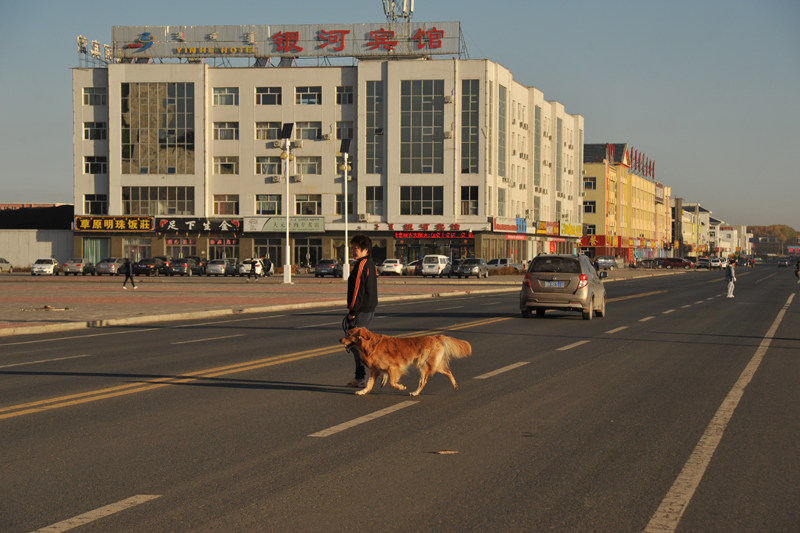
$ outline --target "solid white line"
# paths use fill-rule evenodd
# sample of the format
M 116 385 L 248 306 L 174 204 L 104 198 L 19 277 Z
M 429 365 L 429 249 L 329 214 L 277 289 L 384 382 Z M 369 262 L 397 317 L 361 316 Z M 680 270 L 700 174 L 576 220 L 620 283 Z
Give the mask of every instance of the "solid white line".
M 629 327 L 627 326 L 623 326 L 604 332 L 607 334 L 613 334 L 626 329 Z
M 161 495 L 137 495 L 77 516 L 69 519 L 37 530 L 33 533 L 47 532 L 48 533 L 60 533 L 86 524 L 158 498 Z
M 663 314 L 669 314 L 675 311 L 674 307 L 673 309 L 668 309 L 670 310 L 663 311 Z
M 342 322 L 340 319 L 339 321 L 326 323 L 314 324 L 312 325 L 298 326 L 294 329 L 298 329 L 317 328 L 315 327 L 334 325 L 341 324 Z
M 464 307 L 465 306 L 456 306 L 452 307 L 448 307 L 444 308 L 432 309 L 435 311 L 449 310 L 456 309 L 460 309 Z
M 736 409 L 745 389 L 752 379 L 769 347 L 774 336 L 783 319 L 785 314 L 795 295 L 792 294 L 779 312 L 755 353 L 718 409 L 682 470 L 646 527 L 644 532 L 674 532 L 705 473 L 712 457 L 720 442 L 724 432 Z
M 517 368 L 526 365 L 530 363 L 526 361 L 521 361 L 495 370 L 482 375 L 477 376 L 473 379 L 487 379 L 493 377 L 497 375 Z
M 582 340 L 556 349 L 556 351 L 565 351 L 582 345 L 591 342 L 588 340 Z
M 71 359 L 87 357 L 92 356 L 89 354 L 84 354 L 82 355 L 70 356 L 66 357 L 56 358 L 44 360 L 32 361 L 27 362 L 4 365 L 0 366 L 0 368 L 7 368 L 35 364 L 45 363 L 49 362 L 66 360 Z
M 51 338 L 17 342 L 3 343 L 0 346 L 8 346 L 30 344 L 68 340 L 103 336 L 125 334 L 138 333 L 157 330 L 162 328 L 148 328 L 144 329 L 140 329 L 121 331 L 115 331 L 111 332 L 82 335 L 78 335 L 70 337 Z
M 645 322 L 651 320 L 655 318 L 654 316 L 647 316 L 649 317 L 645 317 L 639 320 L 639 322 Z
M 391 413 L 418 403 L 418 401 L 405 401 L 398 404 L 349 421 L 309 435 L 309 437 L 326 437 L 375 419 L 382 417 Z
M 192 343 L 203 342 L 207 341 L 225 339 L 243 336 L 246 334 L 234 334 L 236 335 L 231 335 L 216 337 L 199 339 L 195 339 L 186 341 L 173 342 L 169 344 L 178 345 Z

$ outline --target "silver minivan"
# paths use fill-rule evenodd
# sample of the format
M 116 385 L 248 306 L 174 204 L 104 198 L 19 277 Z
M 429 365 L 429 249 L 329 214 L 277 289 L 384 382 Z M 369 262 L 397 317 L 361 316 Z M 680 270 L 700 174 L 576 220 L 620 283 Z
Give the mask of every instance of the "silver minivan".
M 432 276 L 436 276 L 441 277 L 449 274 L 451 266 L 450 264 L 450 260 L 447 256 L 441 255 L 433 255 L 427 255 L 423 257 L 421 273 L 423 277 Z
M 604 271 L 597 271 L 589 258 L 584 255 L 554 254 L 537 256 L 530 264 L 524 277 L 520 294 L 520 308 L 522 317 L 528 318 L 534 310 L 537 316 L 542 317 L 547 309 L 574 311 L 581 311 L 584 319 L 591 320 L 594 316 L 603 317 L 606 313 L 606 293 L 602 280 L 608 274 Z

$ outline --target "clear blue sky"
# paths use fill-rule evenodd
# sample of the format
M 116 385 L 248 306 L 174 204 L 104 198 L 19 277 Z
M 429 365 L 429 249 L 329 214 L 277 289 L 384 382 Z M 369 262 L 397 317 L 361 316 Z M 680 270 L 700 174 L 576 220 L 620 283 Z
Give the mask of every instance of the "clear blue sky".
M 542 89 L 547 99 L 561 101 L 569 112 L 585 116 L 586 143 L 626 142 L 656 161 L 656 178 L 688 202 L 699 202 L 730 224 L 786 224 L 800 230 L 800 178 L 797 161 L 800 144 L 800 10 L 799 0 L 592 1 L 562 0 L 552 2 L 417 0 L 414 21 L 461 21 L 470 58 L 488 58 L 509 68 L 519 82 Z M 309 24 L 332 22 L 384 22 L 381 0 L 301 1 L 170 2 L 141 0 L 132 3 L 26 0 L 3 2 L 0 11 L 0 119 L 5 129 L 0 146 L 3 164 L 0 173 L 0 202 L 72 203 L 71 68 L 78 66 L 77 34 L 109 44 L 112 25 Z

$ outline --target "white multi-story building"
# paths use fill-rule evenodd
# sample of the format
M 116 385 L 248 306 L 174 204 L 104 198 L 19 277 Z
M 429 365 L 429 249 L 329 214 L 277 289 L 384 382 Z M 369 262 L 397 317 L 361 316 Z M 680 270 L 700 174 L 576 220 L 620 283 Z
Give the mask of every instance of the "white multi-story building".
M 541 252 L 576 252 L 582 232 L 583 116 L 567 113 L 560 102 L 546 100 L 540 90 L 520 84 L 507 69 L 490 60 L 459 59 L 461 37 L 459 23 L 405 23 L 384 29 L 387 24 L 318 26 L 113 27 L 114 44 L 108 60 L 73 70 L 75 237 L 75 255 L 97 259 L 109 255 L 140 257 L 153 255 L 223 257 L 267 256 L 277 265 L 285 264 L 286 218 L 289 214 L 291 264 L 315 263 L 323 257 L 343 257 L 345 231 L 366 233 L 373 239 L 375 258 L 396 257 L 408 262 L 428 253 L 443 253 L 454 258 L 507 256 L 524 261 Z M 348 180 L 344 180 L 339 153 L 343 140 L 350 140 Z M 349 65 L 331 65 L 327 55 L 352 57 Z M 315 66 L 297 66 L 306 54 L 318 58 Z M 232 59 L 247 61 L 247 66 L 231 66 Z M 438 52 L 452 55 L 447 59 L 431 59 Z M 291 151 L 281 138 L 289 135 Z

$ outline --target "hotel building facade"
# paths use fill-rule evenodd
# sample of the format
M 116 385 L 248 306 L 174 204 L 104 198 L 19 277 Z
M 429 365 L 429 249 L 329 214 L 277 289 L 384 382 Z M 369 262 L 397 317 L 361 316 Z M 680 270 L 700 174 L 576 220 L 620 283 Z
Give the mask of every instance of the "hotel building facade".
M 387 24 L 319 26 L 114 27 L 105 60 L 73 69 L 75 254 L 97 260 L 107 256 L 140 258 L 150 256 L 269 257 L 276 266 L 285 264 L 287 211 L 290 235 L 290 264 L 313 265 L 324 256 L 343 260 L 346 231 L 371 236 L 377 261 L 390 256 L 408 262 L 433 252 L 459 259 L 465 257 L 510 257 L 523 262 L 542 252 L 578 252 L 583 231 L 583 116 L 566 112 L 562 103 L 546 100 L 540 90 L 520 84 L 504 66 L 486 59 L 432 58 L 439 53 L 460 54 L 461 35 L 459 23 L 406 23 L 386 30 Z M 342 141 L 349 141 L 347 180 L 343 174 Z M 350 65 L 331 65 L 327 55 L 350 58 Z M 300 66 L 307 54 L 317 59 L 314 66 Z

